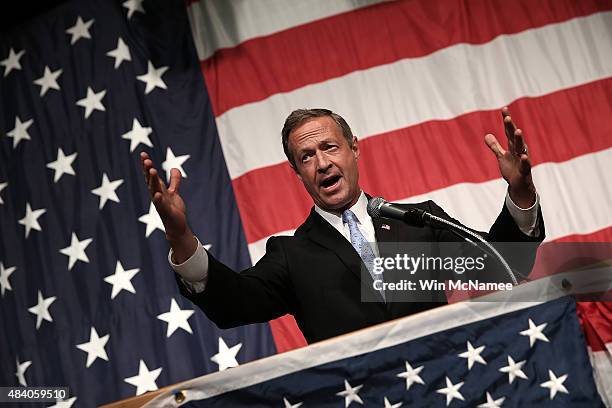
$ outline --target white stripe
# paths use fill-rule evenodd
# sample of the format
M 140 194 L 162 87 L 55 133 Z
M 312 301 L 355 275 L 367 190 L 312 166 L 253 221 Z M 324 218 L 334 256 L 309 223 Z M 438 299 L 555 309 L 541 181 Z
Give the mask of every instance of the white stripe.
M 532 171 L 535 184 L 539 194 L 546 228 L 546 242 L 574 234 L 587 234 L 612 226 L 612 189 L 605 175 L 612 174 L 612 148 L 601 151 L 577 157 L 563 163 L 545 163 L 534 167 Z M 463 183 L 399 201 L 403 202 L 418 202 L 432 199 L 454 218 L 477 230 L 488 231 L 500 211 L 506 193 L 507 185 L 503 178 L 483 183 Z
M 280 141 L 280 129 L 291 109 L 305 107 L 328 107 L 345 117 L 357 135 L 365 137 L 402 128 L 435 119 L 441 120 L 450 119 L 469 112 L 499 108 L 521 97 L 542 95 L 612 76 L 612 12 L 607 12 L 506 36 L 501 36 L 488 43 L 476 46 L 465 44 L 456 45 L 422 58 L 406 59 L 390 64 L 352 73 L 342 77 L 304 87 L 288 93 L 274 95 L 262 101 L 233 108 L 216 119 L 223 150 L 232 180 L 251 170 L 279 163 L 285 160 Z
M 445 330 L 449 330 L 458 327 L 538 305 L 547 301 L 553 300 L 570 293 L 552 292 L 540 289 L 559 284 L 553 282 L 558 277 L 552 276 L 518 286 L 513 289 L 520 298 L 524 292 L 537 292 L 539 297 L 538 302 L 463 302 L 436 308 L 422 313 L 402 318 L 314 344 L 307 347 L 276 355 L 248 363 L 232 369 L 207 375 L 176 385 L 150 402 L 146 407 L 175 407 L 174 390 L 181 389 L 185 394 L 186 398 L 183 402 L 210 398 L 223 393 L 246 387 L 326 363 L 390 347 Z
M 612 381 L 609 380 L 612 379 L 612 343 L 606 344 L 608 350 L 598 351 L 592 351 L 589 347 L 589 354 L 593 368 L 594 378 L 599 392 L 605 405 L 612 408 Z
M 612 148 L 577 157 L 563 163 L 546 163 L 536 166 L 532 170 L 534 180 L 540 197 L 547 235 L 546 242 L 574 234 L 588 234 L 612 226 L 612 189 L 605 175 L 612 174 Z M 504 202 L 507 186 L 502 178 L 482 183 L 463 183 L 396 201 L 400 203 L 412 203 L 433 200 L 449 214 L 471 228 L 482 231 L 487 231 L 495 220 Z M 257 262 L 265 253 L 267 237 L 247 245 L 253 263 Z M 292 235 L 295 230 L 288 230 L 273 235 Z
M 248 248 L 252 263 L 255 264 L 266 252 L 266 244 L 269 237 L 259 240 L 248 245 Z M 292 236 L 296 230 L 290 230 L 286 231 L 279 232 L 274 234 L 274 236 Z
M 187 10 L 199 59 L 203 60 L 213 55 L 215 51 L 221 48 L 233 47 L 245 41 L 253 38 L 272 34 L 280 31 L 328 17 L 378 3 L 384 0 L 283 0 L 262 0 L 240 1 L 218 0 L 201 0 L 200 2 L 191 4 Z

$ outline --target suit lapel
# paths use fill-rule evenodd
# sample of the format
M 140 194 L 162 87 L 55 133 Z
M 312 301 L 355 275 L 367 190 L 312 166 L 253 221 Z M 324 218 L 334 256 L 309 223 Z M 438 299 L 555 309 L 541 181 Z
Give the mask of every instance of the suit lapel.
M 365 271 L 365 266 L 350 242 L 341 234 L 318 214 L 313 209 L 304 225 L 308 236 L 311 240 L 335 253 L 350 272 L 356 275 L 361 282 L 362 288 L 368 291 L 372 297 L 378 299 L 381 303 L 383 300 L 380 294 L 372 288 L 372 279 L 367 272 L 362 275 L 362 264 Z
M 361 261 L 360 257 L 349 242 L 333 227 L 318 214 L 312 209 L 308 220 L 309 228 L 307 232 L 309 238 L 320 245 L 332 251 L 336 254 L 349 270 L 359 276 L 359 272 Z

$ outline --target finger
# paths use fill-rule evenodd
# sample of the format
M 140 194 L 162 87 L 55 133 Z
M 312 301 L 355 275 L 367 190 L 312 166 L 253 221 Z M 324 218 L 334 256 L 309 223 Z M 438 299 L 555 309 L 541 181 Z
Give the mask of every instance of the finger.
M 163 196 L 162 193 L 158 192 L 157 192 L 153 194 L 151 199 L 156 208 L 159 210 L 160 204 L 162 200 Z
M 158 172 L 154 167 L 149 170 L 149 190 L 152 196 L 157 192 L 165 193 L 166 189 L 165 183 L 160 179 Z
M 171 170 L 170 183 L 168 190 L 168 191 L 173 192 L 178 192 L 179 187 L 181 182 L 181 178 L 182 176 L 180 170 L 176 168 L 172 168 Z
M 506 106 L 504 106 L 501 111 L 502 115 L 502 119 L 505 118 L 505 117 L 510 115 L 509 108 Z
M 513 147 L 514 149 L 513 154 L 520 156 L 524 155 L 528 155 L 526 143 L 525 145 L 521 129 L 516 129 L 514 133 L 515 138 L 515 142 Z
M 486 144 L 489 148 L 496 156 L 499 159 L 504 156 L 506 152 L 497 140 L 495 136 L 492 134 L 486 134 L 484 140 Z
M 142 163 L 142 170 L 146 181 L 148 182 L 148 174 L 151 167 L 152 169 L 153 163 L 150 159 L 146 158 L 148 159 L 143 160 Z
M 145 164 L 147 159 L 149 159 L 148 155 L 144 152 L 141 152 L 140 155 L 141 164 L 141 168 L 145 177 L 147 172 Z
M 516 128 L 511 116 L 509 114 L 506 116 L 504 116 L 504 127 L 505 133 L 509 143 L 508 146 L 510 151 L 513 151 L 513 148 L 515 143 L 515 139 L 514 135 Z

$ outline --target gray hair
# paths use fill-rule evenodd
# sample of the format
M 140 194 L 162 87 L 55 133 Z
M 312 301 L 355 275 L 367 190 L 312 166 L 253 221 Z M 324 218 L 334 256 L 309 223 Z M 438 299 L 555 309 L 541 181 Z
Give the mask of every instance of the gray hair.
M 284 152 L 293 168 L 295 168 L 295 163 L 288 146 L 288 139 L 291 132 L 296 128 L 309 119 L 321 117 L 331 117 L 338 126 L 350 146 L 352 146 L 354 137 L 349 125 L 344 118 L 328 109 L 318 108 L 313 109 L 297 109 L 290 113 L 285 122 L 282 131 L 282 143 Z

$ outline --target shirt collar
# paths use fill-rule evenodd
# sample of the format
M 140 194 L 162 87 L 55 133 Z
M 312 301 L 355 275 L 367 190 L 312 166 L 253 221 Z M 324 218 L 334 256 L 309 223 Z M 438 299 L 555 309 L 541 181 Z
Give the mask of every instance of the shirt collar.
M 361 191 L 360 195 L 357 202 L 349 209 L 354 213 L 358 220 L 360 224 L 364 224 L 367 219 L 370 218 L 367 212 L 367 207 L 368 201 L 363 191 Z M 315 211 L 325 219 L 329 223 L 337 229 L 342 230 L 343 226 L 342 213 L 336 213 L 327 211 L 322 209 L 315 204 Z

